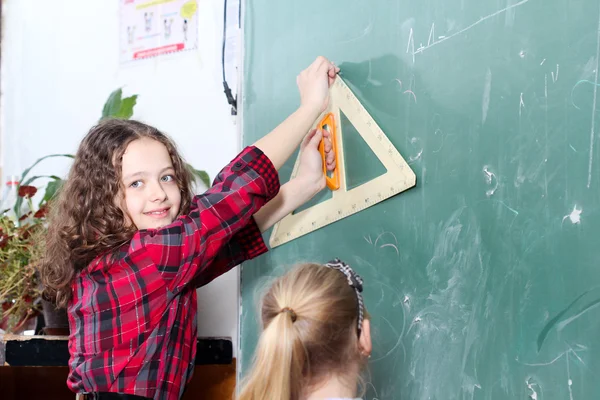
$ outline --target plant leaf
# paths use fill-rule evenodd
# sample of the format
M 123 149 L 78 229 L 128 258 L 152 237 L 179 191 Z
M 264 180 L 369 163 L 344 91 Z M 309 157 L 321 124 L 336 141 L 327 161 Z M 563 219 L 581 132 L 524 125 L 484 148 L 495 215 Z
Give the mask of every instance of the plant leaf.
M 41 177 L 49 177 L 54 178 L 54 176 L 36 176 L 32 178 L 25 181 L 25 179 L 29 172 L 38 164 L 42 161 L 48 158 L 59 157 L 74 158 L 74 156 L 70 154 L 52 154 L 40 158 L 33 163 L 35 164 L 32 165 L 23 172 L 19 180 L 19 186 L 29 184 L 35 180 Z M 16 203 L 13 209 L 16 215 L 18 216 L 20 215 L 20 211 L 22 204 L 23 198 L 18 198 Z
M 120 88 L 112 92 L 109 96 L 103 108 L 101 120 L 106 118 L 110 118 L 116 116 L 119 112 L 121 108 L 122 100 L 122 89 Z
M 36 180 L 40 178 L 49 178 L 55 180 L 60 180 L 62 179 L 57 176 L 53 175 L 42 175 L 38 176 L 34 176 L 30 178 L 26 181 L 20 184 L 19 187 L 21 186 L 25 186 L 29 185 Z M 22 206 L 22 203 L 24 199 L 20 197 L 19 196 L 15 204 L 14 210 L 16 215 L 20 215 L 20 210 Z M 41 206 L 42 202 L 40 202 Z
M 20 186 L 24 186 L 29 185 L 36 180 L 40 178 L 49 178 L 54 180 L 58 180 L 62 178 L 59 177 L 54 175 L 41 175 L 37 176 L 34 176 L 30 178 L 26 181 L 19 185 Z
M 43 199 L 40 201 L 39 206 L 40 207 L 46 202 L 50 201 L 54 198 L 56 194 L 62 186 L 64 182 L 62 179 L 59 178 L 53 181 L 52 181 L 47 184 L 45 193 Z
M 188 163 L 188 167 L 190 171 L 193 175 L 194 177 L 200 179 L 203 184 L 208 188 L 211 186 L 210 178 L 207 172 L 202 170 L 198 170 L 189 164 Z
M 137 95 L 135 95 L 122 99 L 119 111 L 114 117 L 122 119 L 129 119 L 133 116 L 134 108 L 137 102 Z
M 32 165 L 23 172 L 19 181 L 20 183 L 24 182 L 25 178 L 32 168 L 33 168 L 39 163 L 47 158 L 60 157 L 74 158 L 74 156 L 70 154 L 52 154 L 42 157 L 35 161 L 33 165 Z

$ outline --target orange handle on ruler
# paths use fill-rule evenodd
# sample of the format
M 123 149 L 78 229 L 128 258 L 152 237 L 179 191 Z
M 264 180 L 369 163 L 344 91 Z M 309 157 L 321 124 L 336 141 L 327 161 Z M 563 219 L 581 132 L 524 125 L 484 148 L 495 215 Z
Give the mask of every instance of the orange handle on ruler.
M 327 187 L 331 190 L 337 190 L 340 186 L 340 174 L 339 170 L 340 166 L 338 158 L 337 135 L 337 128 L 335 122 L 333 113 L 327 113 L 324 117 L 318 124 L 317 128 L 321 130 L 328 130 L 330 133 L 330 138 L 335 155 L 336 166 L 333 171 L 333 176 L 329 178 L 327 171 L 326 159 L 324 145 L 323 139 L 318 147 L 322 156 L 323 170 L 326 180 Z

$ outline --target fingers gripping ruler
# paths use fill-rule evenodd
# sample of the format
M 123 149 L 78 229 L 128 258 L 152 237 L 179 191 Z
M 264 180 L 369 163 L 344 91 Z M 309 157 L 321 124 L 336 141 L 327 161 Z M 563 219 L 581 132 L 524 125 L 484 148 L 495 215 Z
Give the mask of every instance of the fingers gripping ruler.
M 332 135 L 332 141 L 336 154 L 336 167 L 333 173 L 327 173 L 325 165 L 325 154 L 322 142 L 320 148 L 323 159 L 323 166 L 328 190 L 332 190 L 332 198 L 296 213 L 289 214 L 275 225 L 270 238 L 270 247 L 276 247 L 359 212 L 415 186 L 416 176 L 404 159 L 342 79 L 338 76 L 330 89 L 329 106 L 317 121 L 314 127 L 328 130 Z M 347 188 L 345 169 L 346 163 L 359 162 L 364 160 L 345 160 L 343 148 L 344 133 L 340 121 L 340 112 L 345 115 L 386 169 L 386 173 L 351 189 Z M 299 165 L 299 157 L 293 169 L 292 178 L 296 176 Z

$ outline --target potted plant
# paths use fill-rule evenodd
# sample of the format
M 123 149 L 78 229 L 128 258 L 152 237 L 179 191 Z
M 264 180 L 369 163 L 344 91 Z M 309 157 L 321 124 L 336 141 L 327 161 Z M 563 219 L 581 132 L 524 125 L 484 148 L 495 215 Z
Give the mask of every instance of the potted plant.
M 13 333 L 18 333 L 35 325 L 35 317 L 43 312 L 45 323 L 45 333 L 53 334 L 69 333 L 65 310 L 58 310 L 49 300 L 41 298 L 42 289 L 36 273 L 35 264 L 44 251 L 44 234 L 46 227 L 46 213 L 52 205 L 52 200 L 64 181 L 56 175 L 39 175 L 28 177 L 31 170 L 43 160 L 54 157 L 75 158 L 69 154 L 52 154 L 39 159 L 21 175 L 18 185 L 18 196 L 12 209 L 12 217 L 4 210 L 0 210 L 0 329 Z M 123 98 L 121 88 L 111 93 L 103 108 L 101 119 L 110 118 L 130 119 L 132 115 L 138 95 Z M 33 198 L 39 189 L 32 185 L 42 177 L 47 180 L 43 197 L 35 207 Z M 209 176 L 205 171 L 197 170 L 188 164 L 190 170 L 195 178 L 199 179 L 206 187 L 210 186 Z
M 41 306 L 41 289 L 37 278 L 35 266 L 32 260 L 39 256 L 38 252 L 43 248 L 37 244 L 43 230 L 47 208 L 45 201 L 40 208 L 34 213 L 30 211 L 20 216 L 19 220 L 15 220 L 5 213 L 0 216 L 0 301 L 2 308 L 2 314 L 0 320 L 0 329 L 13 333 L 18 333 L 35 325 L 35 318 L 39 313 Z M 31 199 L 38 190 L 32 186 L 19 186 L 19 197 L 26 200 L 33 210 Z

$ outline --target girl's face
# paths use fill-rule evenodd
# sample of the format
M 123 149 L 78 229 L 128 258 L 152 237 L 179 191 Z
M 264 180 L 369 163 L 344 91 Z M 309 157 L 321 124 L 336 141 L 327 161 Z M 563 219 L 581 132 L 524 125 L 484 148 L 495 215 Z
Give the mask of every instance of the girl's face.
M 121 206 L 129 221 L 135 225 L 138 230 L 145 229 L 156 229 L 168 225 L 174 221 L 179 212 L 181 201 L 181 191 L 175 180 L 175 171 L 168 150 L 161 142 L 148 138 L 142 138 L 133 141 L 127 147 L 122 159 L 122 182 L 125 189 L 124 195 L 125 199 Z

